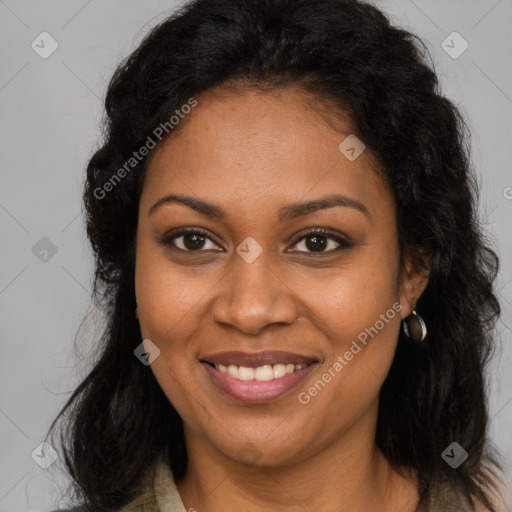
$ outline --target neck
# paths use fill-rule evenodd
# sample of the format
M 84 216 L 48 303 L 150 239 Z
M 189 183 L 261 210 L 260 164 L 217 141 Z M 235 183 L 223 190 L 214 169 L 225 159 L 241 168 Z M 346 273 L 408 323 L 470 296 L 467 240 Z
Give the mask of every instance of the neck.
M 414 512 L 418 503 L 417 480 L 412 474 L 402 477 L 392 469 L 375 444 L 375 421 L 356 422 L 351 429 L 333 443 L 322 447 L 312 455 L 288 464 L 262 467 L 255 465 L 249 466 L 226 456 L 218 450 L 206 439 L 185 426 L 185 436 L 189 461 L 186 474 L 176 485 L 186 509 L 213 512 L 226 511 L 227 504 L 231 510 L 243 510 L 247 512 L 261 512 L 271 509 L 285 512 L 309 510 L 317 512 L 352 512 L 357 509 L 369 512 Z

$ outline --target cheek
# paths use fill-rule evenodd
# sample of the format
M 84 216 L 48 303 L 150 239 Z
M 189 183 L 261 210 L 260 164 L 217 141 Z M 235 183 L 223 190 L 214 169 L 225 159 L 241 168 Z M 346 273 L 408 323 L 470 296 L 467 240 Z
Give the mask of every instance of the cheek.
M 197 424 L 198 420 L 191 405 L 195 402 L 194 398 L 197 394 L 194 388 L 196 380 L 194 373 L 201 369 L 194 359 L 194 333 L 198 328 L 198 316 L 204 315 L 203 307 L 205 296 L 214 283 L 209 284 L 208 275 L 192 271 L 171 263 L 163 254 L 141 235 L 138 242 L 135 275 L 135 283 L 139 322 L 143 339 L 149 339 L 159 348 L 160 354 L 151 364 L 151 370 L 164 393 L 183 419 L 190 424 Z
M 167 340 L 172 339 L 179 340 L 187 337 L 187 333 L 192 331 L 198 327 L 198 317 L 204 314 L 204 306 L 207 300 L 209 292 L 213 290 L 216 282 L 212 272 L 208 273 L 197 268 L 186 268 L 172 263 L 162 252 L 159 248 L 154 249 L 143 238 L 138 245 L 135 278 L 136 293 L 140 324 L 143 336 L 159 340 L 163 343 Z
M 320 278 L 311 275 L 303 281 L 303 290 L 311 290 L 308 294 L 304 293 L 307 303 L 307 308 L 312 312 L 318 327 L 329 340 L 331 347 L 331 359 L 327 363 L 328 368 L 336 362 L 341 364 L 336 372 L 338 385 L 342 384 L 360 395 L 363 390 L 367 390 L 369 395 L 377 393 L 390 367 L 396 346 L 401 321 L 397 282 L 398 252 L 383 244 L 379 251 L 377 245 L 361 248 L 340 268 L 334 269 Z M 344 400 L 349 400 L 346 394 Z
M 337 338 L 344 340 L 355 337 L 366 328 L 371 326 L 390 308 L 398 301 L 397 272 L 397 255 L 381 253 L 382 257 L 376 257 L 374 248 L 367 246 L 357 251 L 339 267 L 331 269 L 323 274 L 308 273 L 301 277 L 301 290 L 308 307 L 315 312 L 326 326 L 330 328 Z

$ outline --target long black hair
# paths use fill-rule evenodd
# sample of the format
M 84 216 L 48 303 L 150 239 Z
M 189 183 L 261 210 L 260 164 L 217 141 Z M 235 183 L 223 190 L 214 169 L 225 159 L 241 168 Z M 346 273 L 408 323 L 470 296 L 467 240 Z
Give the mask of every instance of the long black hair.
M 421 504 L 426 506 L 437 482 L 448 479 L 452 487 L 493 511 L 494 482 L 500 467 L 486 437 L 489 423 L 485 369 L 493 351 L 500 306 L 492 286 L 498 270 L 498 259 L 486 238 L 477 215 L 478 182 L 471 168 L 467 126 L 455 105 L 440 93 L 438 80 L 425 45 L 414 35 L 391 24 L 387 16 L 374 6 L 357 0 L 193 0 L 185 4 L 149 32 L 137 49 L 121 63 L 111 79 L 106 96 L 103 141 L 88 163 L 84 192 L 87 234 L 95 256 L 94 300 L 105 312 L 107 323 L 98 344 L 98 353 L 91 369 L 50 426 L 49 434 L 65 419 L 59 441 L 75 494 L 90 510 L 113 511 L 132 500 L 140 490 L 142 479 L 154 466 L 159 455 L 167 452 L 176 482 L 183 477 L 187 465 L 182 420 L 157 383 L 152 371 L 134 356 L 134 349 L 141 343 L 141 332 L 134 314 L 135 241 L 139 201 L 148 158 L 129 160 L 151 138 L 155 143 L 155 128 L 167 125 L 166 138 L 186 124 L 186 119 L 171 130 L 168 119 L 199 94 L 222 84 L 241 84 L 262 89 L 298 85 L 332 109 L 350 114 L 365 145 L 377 156 L 382 174 L 395 197 L 400 251 L 430 270 L 429 283 L 416 308 L 428 327 L 428 338 L 416 346 L 400 334 L 395 358 L 381 390 L 376 443 L 394 468 L 411 468 L 418 473 Z M 466 462 L 453 470 L 440 455 L 454 441 L 469 453 Z

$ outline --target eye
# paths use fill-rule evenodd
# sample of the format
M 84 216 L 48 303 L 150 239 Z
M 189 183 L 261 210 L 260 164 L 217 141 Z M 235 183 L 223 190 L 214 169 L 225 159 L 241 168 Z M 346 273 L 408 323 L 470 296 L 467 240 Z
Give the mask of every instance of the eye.
M 181 250 L 189 252 L 198 252 L 202 250 L 216 250 L 219 246 L 213 242 L 213 240 L 204 232 L 195 228 L 181 228 L 179 231 L 167 236 L 162 239 L 161 243 L 166 246 L 170 245 Z M 210 241 L 211 247 L 207 246 Z
M 339 250 L 353 247 L 353 244 L 341 237 L 323 228 L 315 228 L 301 235 L 292 247 L 303 247 L 291 250 L 291 252 L 305 252 L 322 254 L 335 252 Z M 205 232 L 196 228 L 189 228 L 185 227 L 164 237 L 160 243 L 166 246 L 171 246 L 180 250 L 188 252 L 200 252 L 209 250 L 213 250 L 217 251 L 222 250 Z
M 309 231 L 297 240 L 294 245 L 298 247 L 302 247 L 306 249 L 295 249 L 290 252 L 306 252 L 322 254 L 327 253 L 332 253 L 336 251 L 353 247 L 351 243 L 339 236 L 334 234 L 329 231 L 322 228 L 316 228 Z

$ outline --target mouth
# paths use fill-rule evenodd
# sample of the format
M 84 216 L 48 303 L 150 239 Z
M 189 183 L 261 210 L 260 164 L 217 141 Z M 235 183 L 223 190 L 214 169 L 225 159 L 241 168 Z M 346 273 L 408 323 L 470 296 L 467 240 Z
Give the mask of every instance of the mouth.
M 232 378 L 242 381 L 257 380 L 255 381 L 263 382 L 281 378 L 288 374 L 294 373 L 301 370 L 307 366 L 316 363 L 313 361 L 307 364 L 298 364 L 298 365 L 291 363 L 286 364 L 280 363 L 272 365 L 269 364 L 256 367 L 247 367 L 230 364 L 231 365 L 216 364 L 209 361 L 202 361 L 200 362 L 208 364 L 216 370 L 223 374 L 226 374 Z
M 253 404 L 260 404 L 274 401 L 293 390 L 319 365 L 319 361 L 315 358 L 282 352 L 271 351 L 251 354 L 236 352 L 218 354 L 201 358 L 200 363 L 205 369 L 213 384 L 224 393 L 238 401 Z

